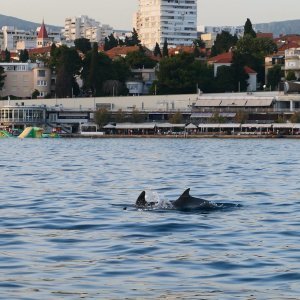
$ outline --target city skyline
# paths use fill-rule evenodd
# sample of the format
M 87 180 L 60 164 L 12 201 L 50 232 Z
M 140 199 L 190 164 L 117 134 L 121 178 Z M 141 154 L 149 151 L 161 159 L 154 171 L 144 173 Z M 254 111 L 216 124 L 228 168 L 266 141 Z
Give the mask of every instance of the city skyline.
M 73 16 L 86 15 L 104 24 L 108 24 L 112 26 L 116 29 L 132 29 L 132 23 L 133 15 L 138 9 L 138 0 L 129 0 L 125 1 L 115 0 L 103 0 L 96 2 L 93 0 L 86 0 L 81 4 L 75 4 L 72 0 L 57 1 L 59 0 L 43 1 L 42 9 L 33 8 L 41 3 L 36 0 L 18 1 L 20 0 L 10 0 L 1 7 L 1 14 L 39 23 L 43 18 L 46 24 L 52 25 L 63 26 L 65 18 Z M 300 19 L 299 14 L 300 4 L 300 0 L 288 0 L 285 4 L 284 9 L 278 9 L 279 5 L 282 5 L 282 1 L 277 0 L 273 0 L 271 5 L 258 0 L 247 1 L 241 0 L 228 0 L 225 5 L 229 13 L 224 13 L 224 0 L 198 0 L 198 25 L 218 26 L 235 25 L 243 25 L 248 17 L 254 23 L 268 23 L 268 22 Z M 219 7 L 223 8 L 215 10 Z

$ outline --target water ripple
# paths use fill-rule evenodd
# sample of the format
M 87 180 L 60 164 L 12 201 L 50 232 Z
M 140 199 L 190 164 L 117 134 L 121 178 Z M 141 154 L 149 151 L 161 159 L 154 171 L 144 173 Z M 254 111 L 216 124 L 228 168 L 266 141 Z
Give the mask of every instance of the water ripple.
M 1 183 L 0 214 L 0 299 L 226 299 L 299 299 L 300 261 L 299 217 L 300 207 L 300 166 L 299 157 L 300 143 L 296 140 L 234 140 L 132 139 L 34 140 L 2 139 L 0 144 L 2 156 L 0 179 Z M 191 188 L 191 194 L 218 204 L 215 210 L 187 212 L 161 209 L 145 211 L 137 210 L 133 204 L 142 190 L 154 190 L 162 200 L 175 200 L 187 188 Z

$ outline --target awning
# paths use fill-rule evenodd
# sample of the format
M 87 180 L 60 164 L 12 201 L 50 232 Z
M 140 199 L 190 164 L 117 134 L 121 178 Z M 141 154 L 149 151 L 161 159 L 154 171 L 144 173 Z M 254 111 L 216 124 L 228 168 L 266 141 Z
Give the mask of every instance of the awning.
M 192 113 L 190 117 L 191 118 L 211 118 L 213 115 L 213 113 Z
M 143 129 L 154 129 L 156 124 L 154 123 L 118 123 L 120 124 L 116 124 L 115 129 L 122 130 L 126 130 Z
M 241 127 L 244 128 L 271 128 L 272 126 L 272 124 L 256 124 L 252 123 L 254 124 L 242 124 Z
M 184 128 L 189 129 L 197 129 L 197 126 L 192 123 L 189 124 Z
M 156 127 L 161 128 L 184 128 L 185 126 L 185 124 L 179 124 L 163 123 L 156 123 Z

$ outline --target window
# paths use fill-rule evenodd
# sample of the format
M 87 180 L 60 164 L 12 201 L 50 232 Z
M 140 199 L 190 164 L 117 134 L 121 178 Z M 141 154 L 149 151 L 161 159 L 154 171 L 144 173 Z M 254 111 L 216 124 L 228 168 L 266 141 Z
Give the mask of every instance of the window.
M 38 70 L 38 77 L 45 77 L 46 75 L 46 71 L 44 70 Z
M 45 80 L 38 80 L 37 82 L 37 86 L 47 86 L 47 81 Z

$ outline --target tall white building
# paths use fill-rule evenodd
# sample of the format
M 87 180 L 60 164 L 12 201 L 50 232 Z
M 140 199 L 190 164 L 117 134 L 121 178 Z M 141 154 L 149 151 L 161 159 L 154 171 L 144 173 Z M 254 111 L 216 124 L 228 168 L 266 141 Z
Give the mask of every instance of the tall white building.
M 197 0 L 139 0 L 139 9 L 134 18 L 135 22 L 134 26 L 138 33 L 143 45 L 152 50 L 157 42 L 162 47 L 166 39 L 170 48 L 182 45 L 186 46 L 191 45 L 193 41 L 197 38 Z
M 65 21 L 64 35 L 67 41 L 73 41 L 80 38 L 86 38 L 93 42 L 99 42 L 104 41 L 104 38 L 112 33 L 113 33 L 113 28 L 108 25 L 102 24 L 101 26 L 100 22 L 96 21 L 92 19 L 87 16 L 83 15 L 84 16 L 66 18 Z

